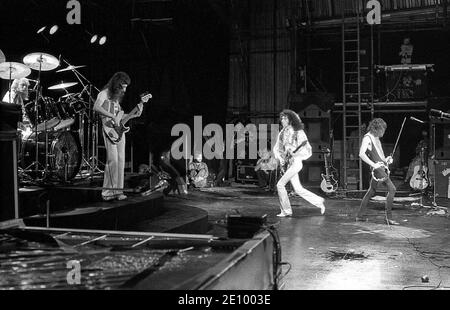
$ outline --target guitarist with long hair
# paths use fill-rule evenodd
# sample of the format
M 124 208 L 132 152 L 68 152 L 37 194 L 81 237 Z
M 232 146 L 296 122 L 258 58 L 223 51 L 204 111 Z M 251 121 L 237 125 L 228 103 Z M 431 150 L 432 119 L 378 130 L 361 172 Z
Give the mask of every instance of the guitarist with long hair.
M 126 139 L 123 135 L 120 140 L 116 141 L 112 140 L 105 132 L 105 127 L 107 123 L 117 125 L 121 124 L 122 119 L 126 117 L 130 118 L 130 115 L 124 114 L 121 105 L 122 100 L 125 94 L 127 87 L 131 82 L 130 77 L 124 72 L 116 72 L 98 95 L 93 109 L 100 114 L 104 128 L 103 133 L 106 151 L 106 163 L 104 173 L 104 177 L 102 195 L 103 200 L 108 201 L 115 199 L 119 200 L 123 200 L 128 197 L 123 194 L 124 178 L 125 150 Z M 143 108 L 142 103 L 138 103 L 137 111 L 133 117 L 137 117 L 141 115 Z
M 296 112 L 286 109 L 280 113 L 280 121 L 283 127 L 278 136 L 273 151 L 275 158 L 280 161 L 280 165 L 283 171 L 285 170 L 284 174 L 278 182 L 277 187 L 281 210 L 281 213 L 276 216 L 283 217 L 292 216 L 292 210 L 288 195 L 286 188 L 287 183 L 290 182 L 296 194 L 303 198 L 320 209 L 322 215 L 325 212 L 324 199 L 306 189 L 301 185 L 298 174 L 301 170 L 303 166 L 303 161 L 309 158 L 312 154 L 312 148 L 308 141 L 307 137 L 304 131 L 304 125 Z
M 388 192 L 386 197 L 385 212 L 385 220 L 388 225 L 398 225 L 400 224 L 392 219 L 392 208 L 394 197 L 396 192 L 396 188 L 389 177 L 389 174 L 385 172 L 385 168 L 394 161 L 391 156 L 385 157 L 385 155 L 381 143 L 380 138 L 384 136 L 387 126 L 386 122 L 380 118 L 374 118 L 369 124 L 367 128 L 367 132 L 362 141 L 359 154 L 360 158 L 374 170 L 377 170 L 377 173 L 381 174 L 383 178 L 376 180 L 372 175 L 370 183 L 370 187 L 366 193 L 361 203 L 356 217 L 356 221 L 364 221 L 363 214 L 364 210 L 372 197 L 375 195 L 378 184 L 383 183 L 387 186 Z

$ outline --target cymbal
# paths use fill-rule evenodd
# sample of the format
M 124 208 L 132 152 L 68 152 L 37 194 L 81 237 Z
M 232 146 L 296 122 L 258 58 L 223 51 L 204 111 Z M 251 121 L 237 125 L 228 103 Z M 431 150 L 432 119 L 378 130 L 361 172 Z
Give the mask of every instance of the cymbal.
M 60 64 L 59 60 L 55 57 L 49 54 L 43 53 L 32 53 L 27 55 L 26 55 L 23 60 L 24 65 L 25 64 L 33 70 L 50 71 L 58 67 Z
M 6 58 L 4 53 L 0 50 L 0 63 L 2 63 L 6 61 Z
M 76 66 L 69 65 L 69 66 L 63 69 L 58 70 L 55 72 L 62 72 L 66 71 L 73 70 L 80 68 L 86 67 L 86 65 L 82 65 Z
M 30 74 L 31 74 L 31 69 L 24 65 L 24 64 L 13 62 L 2 62 L 4 63 L 0 63 L 0 78 L 8 80 L 11 79 L 18 79 L 26 77 Z
M 78 84 L 78 82 L 70 82 L 66 83 L 63 83 L 52 86 L 47 89 L 51 90 L 55 90 L 68 88 L 74 86 Z
M 63 99 L 77 95 L 77 93 L 69 93 L 67 94 L 60 97 L 62 99 Z

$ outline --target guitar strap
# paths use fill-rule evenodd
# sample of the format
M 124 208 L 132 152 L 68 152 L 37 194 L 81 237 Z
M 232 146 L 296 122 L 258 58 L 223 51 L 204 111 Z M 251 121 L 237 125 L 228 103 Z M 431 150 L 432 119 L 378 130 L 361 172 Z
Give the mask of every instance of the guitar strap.
M 375 152 L 378 158 L 371 158 L 372 160 L 377 162 L 381 160 L 382 158 L 381 154 L 382 155 L 384 155 L 384 152 L 381 150 L 380 150 L 378 146 L 373 139 L 371 134 L 369 133 L 365 135 L 370 138 L 372 146 L 373 147 L 375 148 L 369 151 L 373 154 L 371 155 L 376 155 L 374 154 Z M 374 156 L 368 156 L 371 157 L 376 157 Z

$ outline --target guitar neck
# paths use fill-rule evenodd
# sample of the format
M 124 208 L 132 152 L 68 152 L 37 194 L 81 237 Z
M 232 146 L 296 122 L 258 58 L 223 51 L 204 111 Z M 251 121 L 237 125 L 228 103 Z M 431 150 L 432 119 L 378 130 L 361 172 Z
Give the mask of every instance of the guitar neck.
M 325 171 L 327 176 L 329 176 L 329 169 L 328 164 L 327 155 L 324 156 L 325 164 Z
M 125 125 L 130 119 L 135 118 L 134 114 L 138 111 L 137 104 L 130 113 L 122 119 L 122 124 Z M 142 103 L 142 102 L 143 101 L 139 102 Z

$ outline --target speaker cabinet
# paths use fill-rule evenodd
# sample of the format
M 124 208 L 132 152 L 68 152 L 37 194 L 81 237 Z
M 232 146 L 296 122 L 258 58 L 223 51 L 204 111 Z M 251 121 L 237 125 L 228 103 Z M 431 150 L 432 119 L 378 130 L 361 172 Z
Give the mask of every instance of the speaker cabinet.
M 18 137 L 17 132 L 17 123 L 21 117 L 21 105 L 1 103 L 0 106 L 0 222 L 13 219 L 18 218 L 18 192 L 17 161 L 17 141 Z
M 0 178 L 0 222 L 13 219 L 18 217 L 18 188 L 17 165 L 17 149 L 15 140 L 4 139 L 0 132 L 0 165 L 1 169 Z
M 236 177 L 236 181 L 241 182 L 255 182 L 258 180 L 257 177 L 255 170 L 255 166 L 247 165 L 238 165 L 236 169 L 237 169 Z
M 444 198 L 450 198 L 450 160 L 440 160 L 436 165 L 436 191 L 437 197 Z

